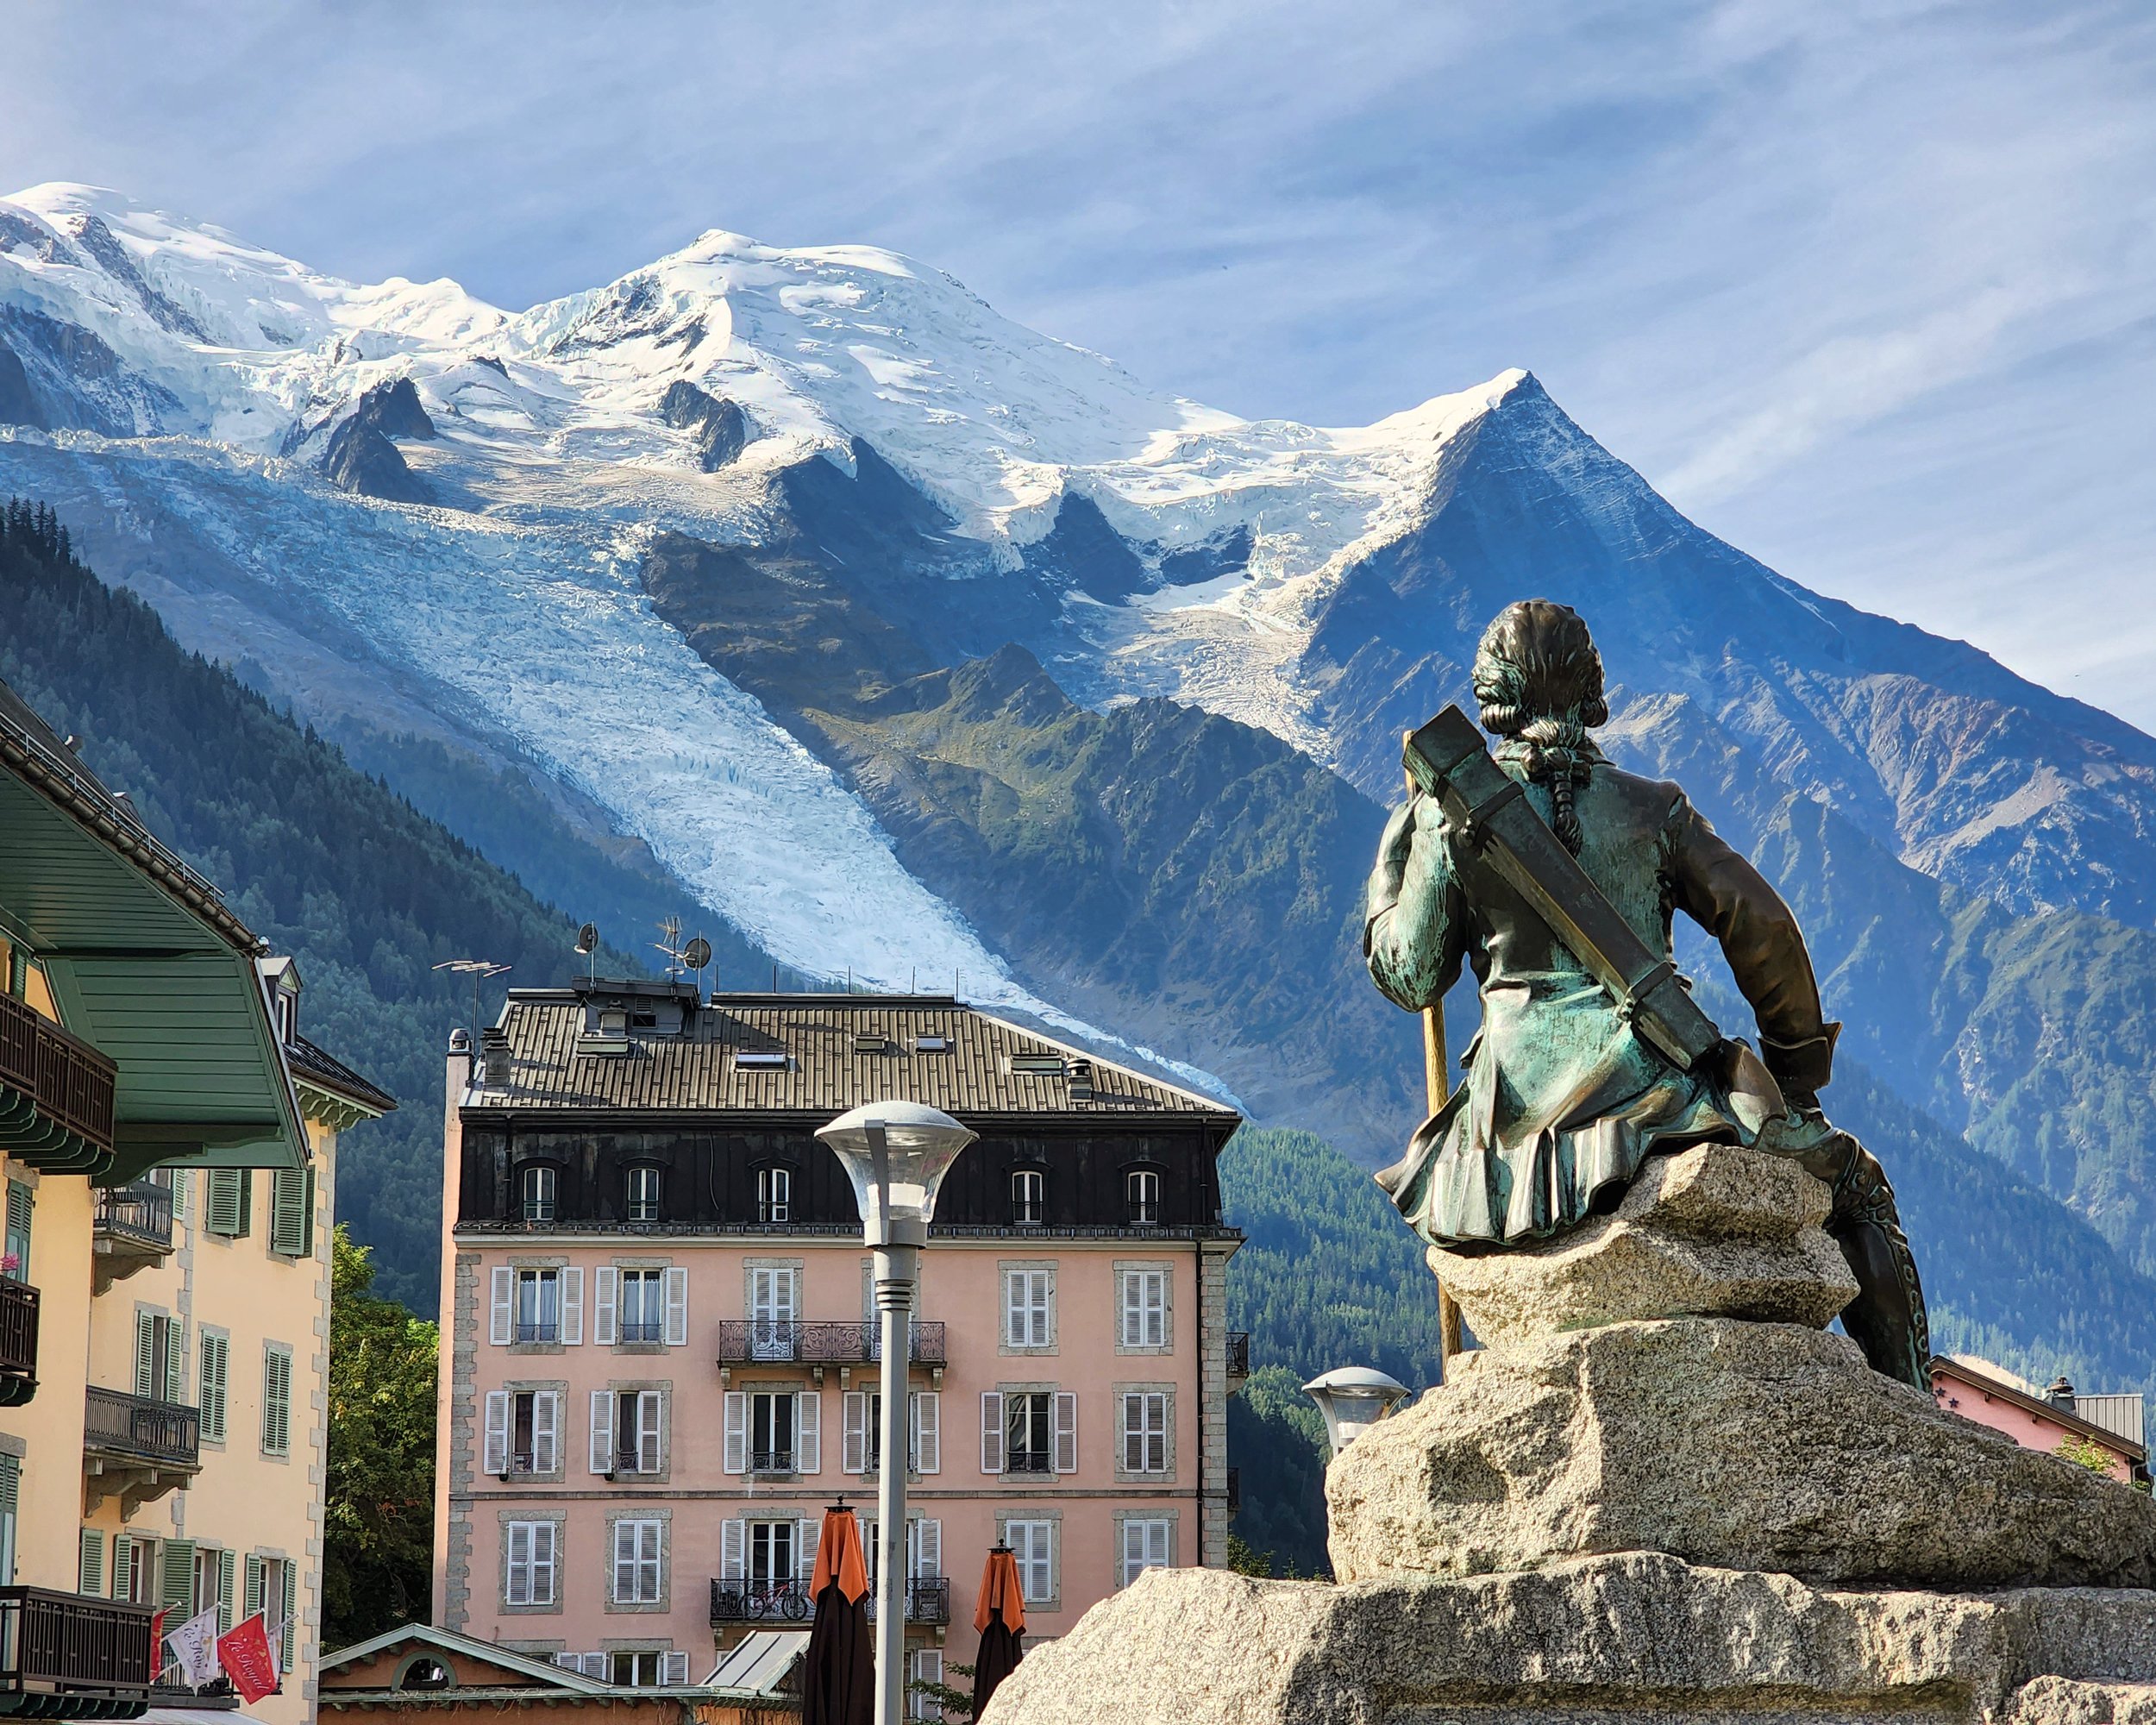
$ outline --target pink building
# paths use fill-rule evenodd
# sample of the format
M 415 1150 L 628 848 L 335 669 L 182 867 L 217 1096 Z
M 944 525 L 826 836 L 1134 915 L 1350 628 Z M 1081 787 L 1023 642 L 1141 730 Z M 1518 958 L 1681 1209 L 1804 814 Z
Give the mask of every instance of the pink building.
M 849 1185 L 813 1130 L 861 1102 L 899 1096 L 946 1109 L 980 1133 L 947 1179 L 923 1269 L 909 1390 L 910 1644 L 918 1676 L 972 1658 L 974 1591 L 989 1545 L 1007 1540 L 1025 1579 L 1030 1633 L 1051 1637 L 1147 1566 L 1221 1562 L 1229 1521 L 1225 1403 L 1244 1370 L 1244 1339 L 1225 1330 L 1225 1268 L 1241 1236 L 1222 1225 L 1215 1159 L 1238 1117 L 1213 1102 L 937 996 L 699 995 L 687 982 L 601 983 L 512 994 L 478 1054 L 453 1047 L 448 1063 L 442 1312 L 453 1358 L 441 1406 L 436 1622 L 623 1683 L 686 1682 L 749 1630 L 805 1621 L 805 1580 L 821 1510 L 841 1495 L 874 1517 L 879 1371 L 866 1251 Z
M 1929 1363 L 1934 1396 L 1943 1408 L 2012 1437 L 2022 1446 L 2055 1454 L 2067 1445 L 2109 1458 L 2111 1477 L 2125 1483 L 2147 1477 L 2147 1457 L 2143 1425 L 2143 1400 L 2139 1393 L 2079 1396 L 2063 1377 L 2042 1392 L 1996 1363 L 1967 1356 L 1934 1356 Z

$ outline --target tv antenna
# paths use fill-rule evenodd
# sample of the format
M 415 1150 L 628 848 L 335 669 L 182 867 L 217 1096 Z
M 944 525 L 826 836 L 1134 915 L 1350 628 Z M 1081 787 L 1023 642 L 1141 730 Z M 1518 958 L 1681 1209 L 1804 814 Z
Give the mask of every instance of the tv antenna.
M 483 982 L 511 970 L 511 964 L 476 958 L 461 958 L 438 963 L 430 968 L 436 971 L 448 970 L 456 974 L 471 975 L 473 984 L 473 1007 L 471 1032 L 475 1045 L 479 1037 L 480 990 Z
M 708 940 L 699 935 L 683 944 L 681 938 L 681 925 L 679 917 L 669 917 L 658 925 L 664 939 L 653 944 L 668 958 L 667 975 L 670 981 L 685 972 L 699 973 L 711 962 L 712 950 Z
M 581 925 L 578 932 L 574 950 L 578 954 L 587 957 L 587 981 L 595 986 L 596 975 L 596 953 L 599 942 L 599 930 L 595 923 L 588 921 Z

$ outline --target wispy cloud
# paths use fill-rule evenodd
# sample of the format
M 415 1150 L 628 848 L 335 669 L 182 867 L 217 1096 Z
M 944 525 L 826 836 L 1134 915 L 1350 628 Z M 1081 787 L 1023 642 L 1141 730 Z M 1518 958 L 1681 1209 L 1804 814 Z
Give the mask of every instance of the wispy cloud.
M 0 118 L 0 179 L 92 179 L 204 216 L 345 275 L 448 275 L 513 306 L 608 279 L 717 224 L 787 243 L 855 239 L 895 246 L 951 271 L 1011 315 L 1112 355 L 1149 380 L 1240 412 L 1354 423 L 1522 364 L 1593 430 L 1702 520 L 1801 580 L 1980 642 L 2023 668 L 2156 723 L 2156 697 L 2046 626 L 2066 591 L 2111 594 L 2149 572 L 2156 354 L 2136 334 L 2156 312 L 2156 14 L 2139 0 L 1789 6 L 1779 0 L 1529 0 L 1510 6 L 1062 0 L 1031 6 L 476 3 L 300 6 L 269 0 L 110 10 L 0 2 L 14 71 Z

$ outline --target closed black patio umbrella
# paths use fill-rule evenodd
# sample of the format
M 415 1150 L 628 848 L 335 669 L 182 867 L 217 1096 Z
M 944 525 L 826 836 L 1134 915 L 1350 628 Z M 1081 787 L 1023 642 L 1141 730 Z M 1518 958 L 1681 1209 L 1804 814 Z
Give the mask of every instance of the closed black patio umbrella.
M 867 1609 L 868 1589 L 862 1539 L 856 1515 L 843 1501 L 826 1512 L 820 1531 L 811 1582 L 815 1615 L 803 1673 L 803 1725 L 874 1725 L 875 1697 L 872 1638 Z
M 1010 1546 L 1000 1543 L 991 1549 L 985 1566 L 974 1622 L 981 1639 L 976 1656 L 973 1694 L 975 1719 L 981 1717 L 998 1685 L 1015 1669 L 1024 1657 L 1023 1639 L 1025 1623 L 1021 1584 Z

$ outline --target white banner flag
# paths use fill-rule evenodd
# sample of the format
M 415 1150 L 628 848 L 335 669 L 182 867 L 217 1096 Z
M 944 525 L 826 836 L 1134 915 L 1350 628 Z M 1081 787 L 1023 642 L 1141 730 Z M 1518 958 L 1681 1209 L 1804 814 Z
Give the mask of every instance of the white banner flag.
M 217 1635 L 217 1609 L 213 1605 L 166 1635 L 166 1640 L 188 1686 L 199 1687 L 216 1679 L 222 1672 L 216 1648 Z

